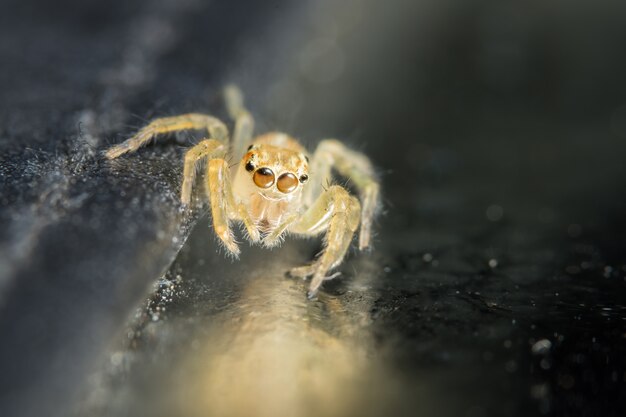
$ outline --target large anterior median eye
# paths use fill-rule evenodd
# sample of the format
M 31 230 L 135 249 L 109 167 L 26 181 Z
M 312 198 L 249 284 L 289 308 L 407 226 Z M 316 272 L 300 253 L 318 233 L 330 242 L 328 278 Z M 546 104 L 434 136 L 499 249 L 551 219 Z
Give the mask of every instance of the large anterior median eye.
M 278 178 L 277 183 L 277 187 L 281 192 L 286 193 L 291 192 L 297 188 L 298 184 L 298 180 L 294 174 L 290 173 L 284 173 Z
M 256 170 L 253 176 L 253 180 L 256 185 L 261 188 L 269 188 L 274 184 L 275 178 L 274 174 L 271 169 L 263 167 Z

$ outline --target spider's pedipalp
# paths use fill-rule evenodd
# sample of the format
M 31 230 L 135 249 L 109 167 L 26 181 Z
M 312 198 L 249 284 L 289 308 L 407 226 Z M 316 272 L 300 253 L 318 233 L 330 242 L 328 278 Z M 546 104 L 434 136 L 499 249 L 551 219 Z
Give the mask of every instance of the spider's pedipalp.
M 279 225 L 275 227 L 273 231 L 263 238 L 263 245 L 267 248 L 272 248 L 278 246 L 283 241 L 283 237 L 285 233 L 292 224 L 298 220 L 299 216 L 298 214 L 292 214 L 282 221 Z

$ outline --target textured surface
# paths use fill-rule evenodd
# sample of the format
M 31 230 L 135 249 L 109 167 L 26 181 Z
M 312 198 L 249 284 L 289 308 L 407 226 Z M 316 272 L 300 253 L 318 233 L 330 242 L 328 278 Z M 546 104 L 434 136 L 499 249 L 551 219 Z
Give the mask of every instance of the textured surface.
M 365 415 L 541 415 L 620 416 L 625 412 L 626 235 L 623 156 L 626 151 L 626 60 L 623 53 L 625 6 L 615 1 L 524 6 L 498 2 L 367 2 L 217 2 L 148 0 L 135 2 L 7 2 L 0 20 L 0 206 L 0 415 L 67 415 L 71 408 L 80 416 L 190 415 Z M 374 252 L 350 254 L 340 278 L 326 284 L 317 301 L 305 301 L 305 283 L 284 278 L 283 271 L 311 259 L 320 242 L 291 240 L 273 252 L 247 247 L 237 263 L 223 257 L 199 205 L 191 212 L 179 210 L 178 198 L 181 149 L 197 136 L 185 133 L 112 163 L 101 160 L 99 152 L 154 117 L 197 110 L 225 116 L 219 90 L 229 80 L 241 84 L 259 128 L 291 131 L 312 147 L 321 137 L 337 137 L 372 156 L 383 182 L 384 212 L 379 218 Z

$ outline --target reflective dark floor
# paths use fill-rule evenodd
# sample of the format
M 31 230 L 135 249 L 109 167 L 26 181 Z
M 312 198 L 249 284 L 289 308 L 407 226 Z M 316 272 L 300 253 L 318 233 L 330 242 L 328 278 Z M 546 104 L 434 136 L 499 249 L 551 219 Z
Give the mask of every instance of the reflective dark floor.
M 563 212 L 531 205 L 520 214 L 508 212 L 508 205 L 457 205 L 448 201 L 435 203 L 447 186 L 444 181 L 436 191 L 421 190 L 421 199 L 439 207 L 424 209 L 420 218 L 404 217 L 391 207 L 380 221 L 377 247 L 371 254 L 352 253 L 341 268 L 342 276 L 326 284 L 317 301 L 305 300 L 306 283 L 285 277 L 284 271 L 311 258 L 319 245 L 290 239 L 270 255 L 258 248 L 245 250 L 239 262 L 231 262 L 215 252 L 215 241 L 206 218 L 200 221 L 167 275 L 155 286 L 155 294 L 138 312 L 101 372 L 92 377 L 95 388 L 80 412 L 92 415 L 136 415 L 147 410 L 154 415 L 331 415 L 619 415 L 623 402 L 625 362 L 624 324 L 626 309 L 623 302 L 626 265 L 608 249 L 617 244 L 610 235 L 596 236 L 579 224 L 562 222 Z M 439 212 L 460 210 L 452 221 L 439 223 Z
M 624 4 L 615 1 L 524 4 L 482 1 L 347 2 L 219 2 L 149 0 L 134 2 L 68 2 L 53 6 L 36 2 L 9 2 L 11 13 L 0 16 L 0 173 L 4 182 L 0 203 L 0 415 L 154 416 L 352 416 L 623 416 L 626 412 L 626 196 L 625 192 L 626 110 Z M 354 247 L 340 268 L 341 276 L 326 283 L 316 300 L 306 301 L 306 282 L 285 277 L 285 270 L 310 261 L 321 248 L 318 240 L 287 239 L 282 247 L 269 251 L 243 244 L 240 261 L 226 257 L 216 241 L 201 198 L 190 212 L 178 204 L 182 148 L 199 138 L 192 132 L 168 139 L 112 163 L 102 160 L 99 151 L 125 138 L 152 117 L 195 111 L 225 116 L 220 90 L 227 81 L 241 85 L 260 132 L 284 129 L 312 148 L 321 138 L 335 137 L 371 156 L 382 182 L 383 201 L 372 252 L 359 253 Z

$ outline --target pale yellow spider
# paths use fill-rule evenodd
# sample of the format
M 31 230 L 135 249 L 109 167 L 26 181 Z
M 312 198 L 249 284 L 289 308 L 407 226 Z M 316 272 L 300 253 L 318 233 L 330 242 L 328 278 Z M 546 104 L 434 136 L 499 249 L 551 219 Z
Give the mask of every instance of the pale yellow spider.
M 156 119 L 140 130 L 133 137 L 107 150 L 106 157 L 112 159 L 137 150 L 157 135 L 191 129 L 208 131 L 208 136 L 185 153 L 181 199 L 183 204 L 189 205 L 198 163 L 206 160 L 206 191 L 210 200 L 214 230 L 229 253 L 237 258 L 240 252 L 231 228 L 231 221 L 243 222 L 249 240 L 269 248 L 279 245 L 285 233 L 312 237 L 325 231 L 325 248 L 312 264 L 292 269 L 290 275 L 304 278 L 313 275 L 307 297 L 314 298 L 323 281 L 335 277 L 326 274 L 341 263 L 360 223 L 359 250 L 367 249 L 370 244 L 372 222 L 378 202 L 379 188 L 369 159 L 362 154 L 349 149 L 337 140 L 323 140 L 316 149 L 310 162 L 305 149 L 292 137 L 284 133 L 272 132 L 253 138 L 253 118 L 243 105 L 243 96 L 236 86 L 228 86 L 224 91 L 228 113 L 235 122 L 233 139 L 230 143 L 228 130 L 224 123 L 212 116 L 195 113 Z M 359 192 L 361 202 L 340 185 L 325 186 L 331 183 L 331 172 L 333 168 L 342 176 L 348 178 Z M 230 155 L 238 158 L 242 155 L 240 163 L 231 170 L 227 161 Z

